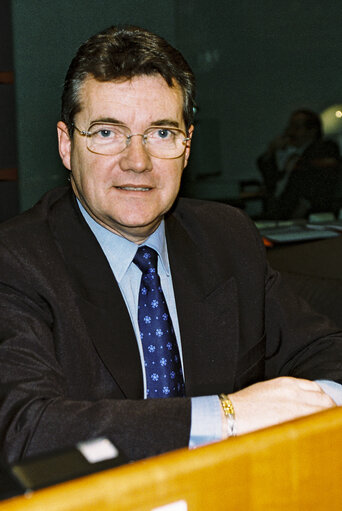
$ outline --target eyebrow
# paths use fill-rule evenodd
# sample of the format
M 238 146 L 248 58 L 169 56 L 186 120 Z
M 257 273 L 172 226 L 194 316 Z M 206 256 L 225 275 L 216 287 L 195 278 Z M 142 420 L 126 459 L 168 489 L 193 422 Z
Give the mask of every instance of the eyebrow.
M 124 123 L 114 118 L 108 117 L 102 117 L 91 121 L 90 126 L 91 126 L 96 123 L 109 123 L 114 124 L 123 125 Z
M 179 122 L 169 119 L 160 119 L 150 123 L 150 126 L 159 126 L 163 127 L 168 126 L 172 127 L 179 128 Z M 107 123 L 126 126 L 124 122 L 114 118 L 110 117 L 102 117 L 97 119 L 96 119 L 91 122 L 90 125 L 91 126 L 96 123 Z
M 154 126 L 168 126 L 172 127 L 179 128 L 179 124 L 177 121 L 169 119 L 162 119 L 153 122 L 149 125 Z

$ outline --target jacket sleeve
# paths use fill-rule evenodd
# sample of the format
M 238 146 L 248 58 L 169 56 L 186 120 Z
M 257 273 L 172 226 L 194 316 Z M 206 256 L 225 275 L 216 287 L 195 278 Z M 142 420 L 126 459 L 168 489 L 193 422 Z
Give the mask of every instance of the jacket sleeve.
M 266 364 L 266 377 L 283 376 L 291 376 L 313 380 L 326 379 L 342 383 L 342 333 L 339 328 L 326 317 L 314 311 L 306 301 L 298 295 L 294 294 L 288 283 L 280 273 L 268 267 L 266 275 L 266 290 L 265 327 L 267 339 Z
M 253 270 L 256 278 L 257 274 L 263 272 L 264 276 L 263 288 L 264 298 L 264 333 L 265 345 L 264 362 L 265 380 L 281 376 L 289 376 L 313 380 L 326 379 L 342 383 L 342 332 L 338 326 L 327 317 L 317 312 L 300 296 L 294 292 L 288 281 L 282 274 L 271 267 L 267 260 L 265 248 L 259 233 L 252 222 L 246 217 L 245 230 L 250 233 L 249 243 L 250 247 L 249 254 L 252 259 L 250 266 Z M 251 250 L 253 245 L 256 250 Z
M 146 400 L 115 399 L 100 388 L 96 390 L 97 396 L 84 399 L 75 398 L 67 383 L 68 376 L 62 366 L 63 353 L 56 350 L 55 338 L 59 327 L 51 306 L 33 283 L 35 269 L 28 276 L 28 268 L 23 266 L 23 260 L 19 259 L 4 246 L 0 246 L 0 444 L 2 453 L 9 462 L 28 456 L 67 447 L 86 439 L 106 436 L 131 459 L 139 459 L 188 445 L 190 428 L 190 399 Z M 83 382 L 95 376 L 83 374 Z M 54 304 L 54 309 L 58 309 L 58 304 Z

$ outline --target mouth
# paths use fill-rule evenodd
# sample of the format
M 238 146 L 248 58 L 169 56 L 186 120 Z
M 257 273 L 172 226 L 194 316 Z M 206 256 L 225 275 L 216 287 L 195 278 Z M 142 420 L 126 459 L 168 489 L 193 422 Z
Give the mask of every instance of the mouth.
M 146 192 L 151 190 L 153 188 L 149 187 L 140 187 L 142 186 L 137 187 L 133 186 L 116 186 L 116 188 L 121 190 L 128 191 Z

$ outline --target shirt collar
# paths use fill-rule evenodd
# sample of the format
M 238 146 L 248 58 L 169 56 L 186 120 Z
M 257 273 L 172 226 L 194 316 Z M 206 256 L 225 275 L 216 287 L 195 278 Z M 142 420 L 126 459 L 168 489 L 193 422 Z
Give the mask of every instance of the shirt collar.
M 84 218 L 95 236 L 108 260 L 117 281 L 120 282 L 133 260 L 139 245 L 127 239 L 112 232 L 101 225 L 92 218 L 77 198 L 77 203 Z M 165 234 L 165 223 L 163 218 L 161 223 L 157 228 L 142 245 L 147 245 L 157 251 L 165 272 L 169 277 L 170 269 Z

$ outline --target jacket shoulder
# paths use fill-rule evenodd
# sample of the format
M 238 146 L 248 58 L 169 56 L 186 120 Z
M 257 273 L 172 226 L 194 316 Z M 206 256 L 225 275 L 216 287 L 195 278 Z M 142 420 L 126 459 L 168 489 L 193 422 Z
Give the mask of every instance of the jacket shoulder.
M 211 248 L 216 254 L 221 254 L 223 258 L 229 253 L 239 254 L 243 257 L 256 256 L 257 252 L 263 260 L 265 256 L 264 248 L 261 237 L 253 221 L 249 218 L 245 212 L 237 208 L 226 204 L 210 201 L 183 198 L 178 200 L 173 211 L 173 215 L 179 222 L 196 244 Z
M 0 235 L 2 240 L 13 238 L 13 239 L 17 238 L 21 235 L 25 237 L 29 236 L 34 237 L 36 233 L 46 225 L 50 215 L 56 205 L 63 201 L 67 201 L 70 195 L 70 191 L 69 187 L 60 187 L 49 191 L 33 206 L 29 209 L 18 215 L 0 224 Z
M 254 232 L 256 231 L 254 224 L 245 212 L 235 207 L 225 204 L 213 201 L 209 201 L 194 199 L 182 198 L 177 201 L 174 209 L 173 214 L 183 225 L 193 228 L 197 225 L 203 229 L 209 229 L 215 232 L 220 231 L 231 232 L 250 230 Z

